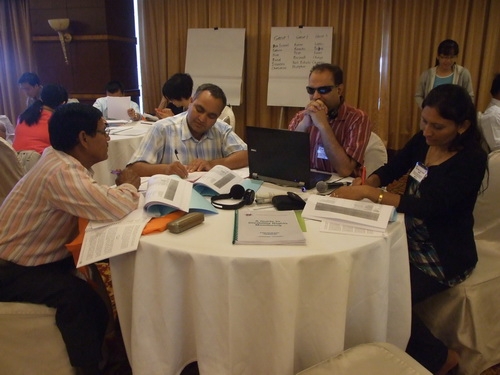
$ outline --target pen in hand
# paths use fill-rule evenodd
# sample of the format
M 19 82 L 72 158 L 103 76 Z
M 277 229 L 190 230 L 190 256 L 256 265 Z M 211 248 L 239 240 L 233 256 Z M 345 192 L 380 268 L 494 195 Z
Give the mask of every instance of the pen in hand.
M 366 168 L 363 164 L 361 172 L 361 184 L 364 185 L 366 181 Z
M 174 151 L 174 153 L 177 160 L 180 161 L 178 156 L 178 152 L 175 148 Z

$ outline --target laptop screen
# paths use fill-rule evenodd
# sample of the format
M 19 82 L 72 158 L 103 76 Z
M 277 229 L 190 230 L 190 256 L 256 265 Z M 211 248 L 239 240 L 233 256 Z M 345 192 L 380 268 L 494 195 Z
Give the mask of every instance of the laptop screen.
M 315 186 L 315 182 L 311 181 L 310 160 L 310 152 L 309 133 L 297 132 L 281 129 L 254 127 L 246 126 L 246 135 L 248 150 L 249 165 L 250 177 L 286 186 L 304 187 L 309 189 Z M 322 180 L 327 180 L 330 175 L 325 173 Z

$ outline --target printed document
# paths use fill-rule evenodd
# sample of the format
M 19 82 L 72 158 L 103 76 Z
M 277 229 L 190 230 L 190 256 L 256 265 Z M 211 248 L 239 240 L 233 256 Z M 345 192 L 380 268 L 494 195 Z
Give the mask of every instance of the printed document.
M 243 183 L 243 178 L 239 174 L 224 166 L 220 165 L 217 165 L 211 169 L 200 177 L 194 182 L 194 189 L 202 195 L 209 196 L 220 194 L 226 194 L 230 193 L 231 187 L 234 185 Z
M 146 225 L 151 218 L 145 211 L 143 205 L 145 200 L 141 198 L 138 208 L 118 222 L 108 223 L 103 223 L 89 222 L 86 229 L 77 265 L 79 267 L 121 254 L 137 250 L 139 241 L 143 230 Z
M 247 209 L 235 210 L 233 237 L 233 244 L 258 244 L 279 245 L 283 244 L 292 245 L 305 245 L 306 240 L 294 211 L 258 211 Z
M 176 210 L 180 210 L 185 212 L 189 212 L 192 192 L 192 184 L 188 181 L 182 179 L 176 175 L 166 175 L 159 174 L 151 176 L 148 180 L 148 183 L 145 198 L 145 208 L 150 215 L 156 217 L 162 216 Z
M 389 221 L 395 219 L 396 213 L 394 206 L 378 204 L 366 200 L 358 201 L 326 196 L 313 195 L 308 198 L 302 214 L 302 217 L 315 220 L 328 220 L 375 231 L 385 232 Z

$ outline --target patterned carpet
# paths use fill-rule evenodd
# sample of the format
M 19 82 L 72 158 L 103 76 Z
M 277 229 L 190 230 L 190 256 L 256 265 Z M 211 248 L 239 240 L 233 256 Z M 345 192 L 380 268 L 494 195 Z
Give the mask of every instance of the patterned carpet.
M 126 355 L 126 353 L 121 334 L 119 323 L 117 317 L 111 278 L 110 268 L 108 263 L 96 263 L 107 290 L 110 297 L 113 310 L 116 319 L 115 330 L 106 339 L 106 345 L 109 351 L 107 364 L 103 370 L 103 375 L 132 375 L 132 371 Z M 199 375 L 198 367 L 196 363 L 191 363 L 182 371 L 181 375 Z M 482 375 L 500 375 L 500 364 L 499 364 L 479 374 Z

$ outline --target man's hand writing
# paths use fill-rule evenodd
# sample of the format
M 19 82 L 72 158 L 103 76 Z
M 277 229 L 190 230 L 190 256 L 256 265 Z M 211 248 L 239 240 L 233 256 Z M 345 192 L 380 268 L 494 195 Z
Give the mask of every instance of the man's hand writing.
M 188 176 L 188 169 L 182 164 L 178 161 L 176 161 L 172 163 L 167 165 L 165 174 L 170 175 L 177 175 L 182 178 L 187 178 Z

